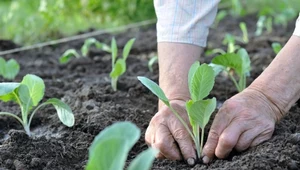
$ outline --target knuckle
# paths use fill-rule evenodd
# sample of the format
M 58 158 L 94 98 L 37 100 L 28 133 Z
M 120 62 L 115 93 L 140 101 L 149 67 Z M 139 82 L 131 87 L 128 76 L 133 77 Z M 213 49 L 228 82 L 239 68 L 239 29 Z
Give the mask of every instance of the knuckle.
M 219 137 L 219 135 L 216 130 L 212 129 L 211 129 L 209 133 L 208 139 L 209 138 L 210 140 L 217 141 L 218 141 Z
M 227 136 L 222 135 L 224 136 L 221 136 L 219 140 L 221 145 L 223 146 L 221 147 L 227 148 L 231 148 L 235 145 L 234 141 L 235 140 Z
M 162 141 L 157 141 L 159 142 L 155 142 L 155 148 L 161 151 L 162 153 L 167 147 L 166 143 Z

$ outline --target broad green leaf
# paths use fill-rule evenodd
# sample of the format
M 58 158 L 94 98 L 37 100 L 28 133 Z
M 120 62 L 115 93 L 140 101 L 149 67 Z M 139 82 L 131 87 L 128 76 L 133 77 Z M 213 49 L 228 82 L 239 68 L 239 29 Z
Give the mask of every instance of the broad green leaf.
M 237 55 L 239 55 L 240 59 L 241 57 L 242 65 L 242 73 L 244 76 L 244 74 L 248 75 L 250 74 L 251 66 L 251 62 L 247 51 L 243 48 L 242 48 L 238 50 Z
M 23 79 L 21 83 L 22 84 L 26 85 L 28 88 L 30 96 L 32 100 L 33 106 L 37 106 L 39 102 L 40 102 L 44 95 L 45 85 L 43 80 L 39 77 L 35 75 L 29 74 L 27 74 Z
M 274 42 L 276 43 L 272 43 L 272 48 L 276 55 L 277 54 L 279 53 L 279 52 L 282 48 L 281 44 L 279 43 Z
M 32 109 L 33 105 L 33 100 L 30 94 L 29 87 L 24 84 L 20 84 L 19 88 L 18 89 L 18 95 L 20 99 L 22 108 L 22 113 L 26 115 L 25 117 L 27 118 L 29 111 Z
M 190 102 L 190 101 L 186 103 L 186 106 L 189 118 L 191 121 L 197 124 L 203 129 L 204 129 L 207 124 L 209 120 L 211 115 L 215 109 L 216 107 L 216 99 L 214 98 L 210 99 L 204 100 L 199 100 L 195 102 Z
M 112 58 L 112 62 L 113 64 L 111 65 L 114 65 L 117 58 L 118 52 L 117 44 L 115 38 L 112 38 L 111 45 L 111 50 Z
M 135 38 L 133 38 L 129 40 L 124 47 L 123 52 L 123 57 L 126 62 L 126 60 L 129 54 L 133 44 L 135 42 Z
M 7 61 L 5 68 L 5 72 L 3 76 L 4 78 L 9 79 L 14 79 L 19 72 L 20 68 L 20 66 L 16 60 L 12 59 L 11 59 Z
M 68 50 L 63 53 L 63 54 L 59 59 L 60 64 L 64 64 L 69 62 L 70 61 L 72 57 L 80 58 L 80 56 L 75 49 L 68 49 Z
M 5 83 L 0 83 L 0 100 L 4 101 L 5 102 L 12 101 L 16 101 L 15 95 L 13 94 L 16 89 L 20 86 L 20 83 L 9 83 L 3 82 Z
M 152 166 L 153 162 L 155 158 L 155 156 L 158 152 L 158 151 L 152 148 L 148 148 L 148 149 L 139 154 L 131 163 L 128 168 L 128 170 L 150 170 L 150 169 Z
M 106 128 L 102 131 L 96 136 L 89 150 L 89 159 L 88 164 L 86 170 L 122 170 L 125 164 L 128 153 L 135 143 L 136 143 L 140 136 L 140 131 L 138 127 L 130 122 L 118 122 Z
M 69 127 L 72 127 L 74 125 L 75 121 L 75 119 L 71 109 L 69 106 L 60 100 L 55 98 L 50 98 L 52 99 L 49 99 L 45 102 L 42 104 L 52 104 L 55 108 L 57 112 L 59 118 L 61 122 L 65 125 Z
M 189 89 L 193 88 L 192 87 L 192 79 L 195 73 L 200 66 L 200 62 L 198 61 L 196 61 L 196 62 L 192 64 L 189 70 L 188 75 L 188 81 Z
M 115 64 L 110 74 L 111 79 L 112 78 L 116 78 L 120 76 L 125 73 L 126 69 L 126 63 L 124 59 L 120 58 L 119 58 Z
M 209 63 L 211 64 L 207 64 L 212 67 L 214 71 L 214 75 L 217 76 L 218 74 L 226 69 L 224 66 L 212 63 Z
M 149 79 L 145 77 L 139 76 L 137 77 L 140 82 L 145 86 L 154 94 L 168 106 L 170 106 L 168 98 L 166 97 L 164 92 L 163 91 L 156 83 Z
M 6 62 L 4 58 L 0 57 L 0 74 L 2 77 L 5 73 Z
M 190 82 L 191 82 L 189 86 L 192 100 L 194 101 L 201 100 L 206 97 L 207 97 L 211 90 L 212 90 L 214 83 L 215 76 L 213 75 L 215 74 L 213 68 L 209 66 L 206 64 L 201 64 L 197 69 L 194 74 L 191 78 Z
M 231 68 L 235 70 L 235 71 L 240 77 L 243 73 L 243 67 L 242 62 L 243 62 L 241 57 L 237 54 L 233 53 L 225 53 L 227 54 L 220 55 L 213 58 L 212 63 L 214 64 L 221 65 L 227 68 Z

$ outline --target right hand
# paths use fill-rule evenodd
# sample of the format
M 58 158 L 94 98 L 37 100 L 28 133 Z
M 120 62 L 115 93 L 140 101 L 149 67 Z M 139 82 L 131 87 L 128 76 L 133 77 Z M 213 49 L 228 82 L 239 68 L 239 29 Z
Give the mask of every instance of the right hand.
M 165 105 L 161 105 L 159 110 L 151 120 L 146 132 L 145 137 L 146 143 L 150 146 L 159 150 L 160 152 L 156 157 L 160 159 L 180 160 L 184 159 L 189 165 L 194 165 L 196 162 L 196 155 L 195 146 L 193 141 L 191 137 L 182 124 L 170 109 Z M 173 100 L 169 102 L 172 106 L 179 114 L 188 125 L 190 124 L 185 107 L 185 100 Z

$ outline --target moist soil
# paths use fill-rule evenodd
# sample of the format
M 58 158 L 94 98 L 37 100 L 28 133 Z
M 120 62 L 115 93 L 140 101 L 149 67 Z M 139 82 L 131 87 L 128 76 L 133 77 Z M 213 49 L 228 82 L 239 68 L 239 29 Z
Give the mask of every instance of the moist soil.
M 128 157 L 128 163 L 139 153 L 147 148 L 144 139 L 144 135 L 149 122 L 157 110 L 157 98 L 138 82 L 136 76 L 145 76 L 157 81 L 158 77 L 158 65 L 154 64 L 154 71 L 150 72 L 147 65 L 148 59 L 157 54 L 155 25 L 144 28 L 133 29 L 115 34 L 106 34 L 95 37 L 100 41 L 109 43 L 112 36 L 116 37 L 120 49 L 122 49 L 126 41 L 133 37 L 137 39 L 127 61 L 128 69 L 118 82 L 118 91 L 112 91 L 110 84 L 109 73 L 111 69 L 111 60 L 108 54 L 92 48 L 87 58 L 74 59 L 66 65 L 58 64 L 58 58 L 67 49 L 74 48 L 79 51 L 84 40 L 76 41 L 3 56 L 7 59 L 14 58 L 21 64 L 21 70 L 15 81 L 20 81 L 25 74 L 36 74 L 44 79 L 46 86 L 45 96 L 44 100 L 53 97 L 59 98 L 69 104 L 74 113 L 76 121 L 74 127 L 69 128 L 62 125 L 56 115 L 54 108 L 48 107 L 41 109 L 33 120 L 31 127 L 34 136 L 30 138 L 24 133 L 20 124 L 13 119 L 6 117 L 0 117 L 0 170 L 12 169 L 23 170 L 75 170 L 84 169 L 88 158 L 88 149 L 94 137 L 106 127 L 116 122 L 123 121 L 130 121 L 136 124 L 142 131 L 142 136 L 133 148 Z M 240 153 L 233 151 L 226 160 L 216 159 L 208 165 L 198 164 L 193 167 L 189 167 L 182 161 L 155 160 L 152 169 L 159 170 L 241 169 L 300 169 L 300 124 L 300 108 L 296 103 L 284 118 L 277 124 L 273 137 L 262 144 Z M 247 44 L 238 44 L 247 49 L 250 55 L 252 63 L 251 75 L 248 80 L 248 85 L 265 69 L 275 56 L 271 46 L 272 42 L 286 43 L 294 28 L 293 22 L 286 27 L 275 26 L 272 33 L 265 33 L 260 36 L 254 36 L 256 21 L 255 17 L 252 16 L 240 19 L 229 18 L 221 22 L 219 26 L 211 29 L 207 49 L 220 48 L 226 50 L 226 46 L 221 43 L 224 36 L 227 32 L 237 36 L 242 36 L 238 26 L 241 20 L 247 23 L 251 41 Z M 216 83 L 211 96 L 215 96 L 221 103 L 237 93 L 233 84 L 225 75 L 221 75 L 216 78 Z M 16 104 L 0 102 L 0 111 L 8 111 L 19 115 L 20 111 Z M 0 51 L 14 48 L 19 46 L 9 41 L 3 39 L 0 43 Z M 205 55 L 201 58 L 201 62 L 209 62 L 214 55 Z M 0 78 L 1 82 L 8 81 Z

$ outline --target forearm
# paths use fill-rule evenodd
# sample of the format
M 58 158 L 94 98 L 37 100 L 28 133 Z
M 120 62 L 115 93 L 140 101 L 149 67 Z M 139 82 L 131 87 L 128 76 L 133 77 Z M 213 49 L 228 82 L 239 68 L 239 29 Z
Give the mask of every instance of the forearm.
M 294 103 L 299 99 L 300 95 L 300 78 L 299 74 L 300 70 L 300 37 L 293 35 L 280 52 L 271 63 L 264 71 L 249 87 L 250 88 L 255 89 L 259 91 L 265 95 L 269 100 L 275 104 L 282 114 L 276 117 L 278 119 L 289 110 Z
M 162 43 L 158 43 L 159 69 L 159 84 L 160 86 L 166 94 L 168 98 L 172 100 L 179 99 L 185 100 L 190 98 L 188 86 L 188 74 L 190 66 L 196 61 L 199 61 L 203 48 L 194 45 L 178 43 L 166 43 L 160 42 Z

